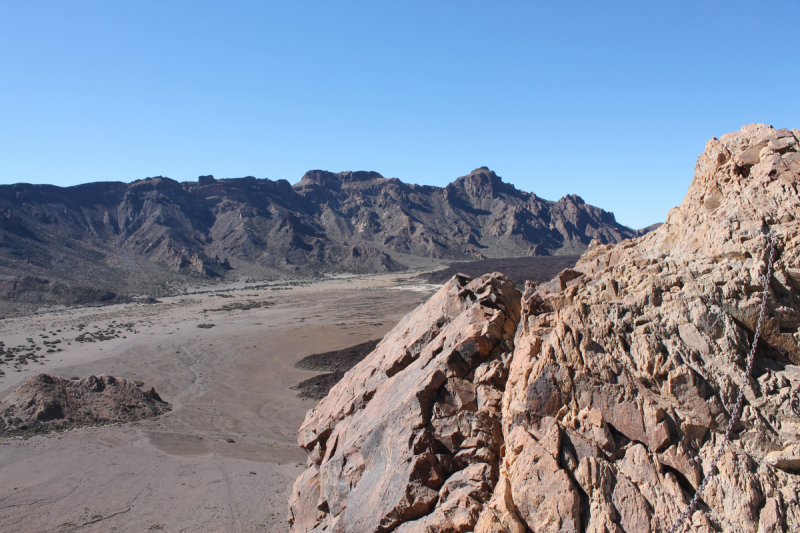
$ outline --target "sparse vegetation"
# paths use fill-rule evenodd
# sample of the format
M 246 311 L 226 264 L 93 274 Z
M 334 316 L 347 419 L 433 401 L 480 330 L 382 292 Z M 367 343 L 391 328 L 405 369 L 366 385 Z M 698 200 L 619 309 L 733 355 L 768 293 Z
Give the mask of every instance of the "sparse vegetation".
M 0 365 L 8 364 L 12 364 L 17 371 L 21 365 L 26 365 L 30 363 L 37 363 L 44 364 L 39 361 L 44 359 L 44 355 L 35 353 L 42 350 L 42 347 L 36 345 L 32 338 L 27 338 L 28 344 L 25 344 L 12 347 L 6 347 L 4 343 L 0 341 Z M 46 353 L 53 353 L 63 351 L 60 349 L 49 348 Z M 60 344 L 59 340 L 52 342 L 45 341 L 44 344 L 49 345 Z M 0 370 L 0 375 L 5 375 L 4 371 Z
M 133 323 L 122 323 L 116 324 L 112 323 L 106 326 L 108 327 L 101 329 L 98 325 L 92 326 L 98 330 L 92 332 L 88 331 L 84 332 L 77 336 L 74 340 L 78 342 L 95 342 L 109 340 L 122 337 L 121 333 L 124 331 L 132 333 L 137 333 Z M 78 331 L 82 331 L 87 327 L 81 323 L 78 327 Z
M 219 308 L 209 309 L 204 309 L 203 312 L 205 313 L 210 312 L 227 311 L 242 310 L 244 311 L 263 307 L 267 307 L 273 305 L 273 303 L 268 301 L 259 302 L 249 301 L 244 303 L 240 302 L 226 304 Z

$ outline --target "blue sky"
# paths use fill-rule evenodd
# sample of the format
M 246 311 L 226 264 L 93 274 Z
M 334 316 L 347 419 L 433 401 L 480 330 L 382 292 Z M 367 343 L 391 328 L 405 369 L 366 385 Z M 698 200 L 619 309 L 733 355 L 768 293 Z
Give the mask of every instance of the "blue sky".
M 638 228 L 664 219 L 669 208 L 680 203 L 691 180 L 695 162 L 707 140 L 755 121 L 782 127 L 800 127 L 800 62 L 795 56 L 800 2 L 485 2 L 409 1 L 327 2 L 35 1 L 0 0 L 0 183 L 50 183 L 64 186 L 93 181 L 129 181 L 161 174 L 183 182 L 208 173 L 220 178 L 250 175 L 297 182 L 307 169 L 372 170 L 408 182 L 441 186 L 483 164 L 519 188 L 553 201 L 570 192 L 615 213 L 621 223 Z

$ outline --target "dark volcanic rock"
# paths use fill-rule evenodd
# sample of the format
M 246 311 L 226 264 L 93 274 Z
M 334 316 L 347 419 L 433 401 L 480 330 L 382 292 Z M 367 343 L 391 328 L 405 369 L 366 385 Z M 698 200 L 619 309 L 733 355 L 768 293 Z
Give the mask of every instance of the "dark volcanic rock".
M 329 372 L 346 371 L 350 369 L 366 357 L 377 346 L 381 339 L 376 339 L 339 350 L 306 356 L 295 364 L 295 367 L 306 370 L 311 370 Z
M 67 303 L 103 298 L 106 292 L 118 294 L 150 292 L 149 287 L 190 276 L 212 279 L 293 272 L 311 274 L 318 272 L 388 272 L 403 269 L 416 257 L 464 259 L 581 253 L 593 239 L 602 244 L 615 243 L 635 235 L 634 231 L 616 223 L 612 214 L 588 205 L 572 194 L 553 203 L 514 188 L 488 169 L 481 168 L 443 188 L 408 184 L 370 172 L 308 172 L 297 185 L 257 178 L 219 179 L 205 175 L 197 182 L 180 183 L 161 176 L 130 183 L 94 183 L 65 188 L 46 185 L 17 184 L 0 186 L 0 274 L 10 279 L 25 277 L 64 285 L 62 292 L 31 286 L 29 297 L 20 292 L 31 283 L 18 285 L 14 302 Z
M 0 300 L 36 304 L 74 304 L 81 305 L 99 303 L 120 302 L 118 295 L 113 292 L 95 287 L 77 286 L 63 282 L 28 276 L 18 276 L 12 277 L 0 276 Z
M 345 375 L 345 371 L 335 371 L 318 375 L 302 381 L 289 389 L 298 391 L 297 396 L 302 399 L 308 399 L 318 401 L 325 397 L 329 392 Z
M 346 371 L 352 368 L 366 357 L 379 343 L 381 339 L 377 339 L 335 351 L 309 355 L 293 365 L 299 369 L 327 372 L 303 381 L 290 389 L 299 391 L 298 397 L 316 400 L 321 400 L 344 375 Z
M 0 403 L 0 436 L 28 435 L 58 429 L 136 420 L 156 416 L 169 409 L 169 405 L 162 400 L 153 388 L 146 392 L 142 391 L 131 381 L 106 375 L 94 376 L 79 380 L 69 380 L 44 374 L 38 374 L 31 377 Z

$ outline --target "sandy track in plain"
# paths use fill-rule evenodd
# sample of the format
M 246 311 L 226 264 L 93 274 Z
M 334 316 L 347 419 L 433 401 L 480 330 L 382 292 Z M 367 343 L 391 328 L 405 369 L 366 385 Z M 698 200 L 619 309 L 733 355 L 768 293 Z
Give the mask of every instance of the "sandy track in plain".
M 335 350 L 382 336 L 405 315 L 428 296 L 432 287 L 421 287 L 406 274 L 333 279 L 304 286 L 287 285 L 254 289 L 239 283 L 232 291 L 185 295 L 166 299 L 161 304 L 72 309 L 0 322 L 0 338 L 9 346 L 24 343 L 27 338 L 59 339 L 62 352 L 50 353 L 44 364 L 22 365 L 17 373 L 6 364 L 0 383 L 0 398 L 6 395 L 35 371 L 67 377 L 104 373 L 144 382 L 146 387 L 153 386 L 174 409 L 160 418 L 130 424 L 80 429 L 31 439 L 0 439 L 0 531 L 180 531 L 285 532 L 288 493 L 306 458 L 295 442 L 296 431 L 313 402 L 300 399 L 288 388 L 315 374 L 292 367 L 295 361 L 312 353 Z M 80 323 L 83 331 L 115 330 L 120 337 L 91 343 L 75 341 Z M 248 310 L 208 311 L 228 304 L 270 301 L 273 305 Z M 214 323 L 211 329 L 196 328 L 198 323 Z

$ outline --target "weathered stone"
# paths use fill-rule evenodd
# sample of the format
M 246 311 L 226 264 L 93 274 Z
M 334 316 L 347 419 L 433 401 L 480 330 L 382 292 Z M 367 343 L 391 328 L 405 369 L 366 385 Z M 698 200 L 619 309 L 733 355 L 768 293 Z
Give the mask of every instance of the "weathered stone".
M 513 347 L 513 337 L 520 314 L 520 297 L 513 284 L 498 274 L 473 280 L 456 277 L 390 332 L 370 355 L 350 371 L 308 415 L 298 434 L 299 444 L 309 452 L 310 469 L 296 483 L 290 506 L 290 520 L 293 531 L 384 531 L 399 530 L 472 531 L 497 482 L 502 434 L 500 423 L 500 401 L 507 362 Z M 319 518 L 312 512 L 309 519 L 307 495 L 313 494 L 319 485 Z
M 800 444 L 796 443 L 788 446 L 784 450 L 769 452 L 766 456 L 766 463 L 786 471 L 794 473 L 800 473 Z
M 569 476 L 559 468 L 557 460 L 551 455 L 521 427 L 517 427 L 509 436 L 506 445 L 509 456 L 514 458 L 508 470 L 513 500 L 523 521 L 533 530 L 545 532 L 579 532 L 580 496 Z
M 515 466 L 524 452 L 508 443 L 523 432 L 542 447 L 541 427 L 546 416 L 565 426 L 557 468 L 546 481 L 533 481 L 529 473 L 507 469 L 514 505 L 520 505 L 516 494 L 541 493 L 563 472 L 575 478 L 586 496 L 579 500 L 579 511 L 588 530 L 658 531 L 668 529 L 698 486 L 729 420 L 729 409 L 742 385 L 740 375 L 758 317 L 766 258 L 764 230 L 776 232 L 776 271 L 754 372 L 770 374 L 746 395 L 746 408 L 719 466 L 720 475 L 710 483 L 702 499 L 711 511 L 696 511 L 690 521 L 697 530 L 771 531 L 778 527 L 800 527 L 784 501 L 773 495 L 796 489 L 800 461 L 794 447 L 800 432 L 800 392 L 795 412 L 788 409 L 793 392 L 800 389 L 800 373 L 791 365 L 800 362 L 795 314 L 800 308 L 795 274 L 800 263 L 800 226 L 794 215 L 800 211 L 795 161 L 797 142 L 791 133 L 751 124 L 738 132 L 710 141 L 698 161 L 695 178 L 682 205 L 672 210 L 663 226 L 640 238 L 612 246 L 592 245 L 573 270 L 582 274 L 571 287 L 562 280 L 530 288 L 523 296 L 523 315 L 503 402 L 503 422 L 507 462 Z M 612 447 L 606 432 L 589 430 L 587 413 L 598 412 L 614 438 Z M 537 532 L 538 516 L 520 513 L 528 528 Z M 574 509 L 559 510 L 561 519 L 573 516 Z M 494 524 L 480 522 L 487 532 Z
M 575 267 L 545 284 L 527 284 L 519 306 L 512 301 L 518 297 L 498 275 L 464 284 L 455 278 L 426 305 L 398 326 L 366 361 L 350 373 L 308 417 L 298 436 L 309 455 L 313 472 L 298 479 L 297 494 L 318 475 L 324 517 L 315 531 L 362 531 L 520 533 L 533 531 L 646 532 L 668 531 L 700 485 L 726 429 L 737 394 L 745 386 L 744 407 L 717 468 L 687 526 L 697 531 L 776 532 L 800 529 L 800 333 L 800 154 L 795 130 L 779 130 L 755 124 L 709 142 L 697 163 L 694 179 L 681 206 L 671 210 L 664 225 L 640 237 L 614 245 L 592 244 Z M 766 313 L 752 374 L 744 384 L 741 377 L 759 315 L 767 255 L 767 230 L 776 234 L 775 275 L 768 288 Z M 297 496 L 290 505 L 298 511 L 293 531 L 309 531 L 301 522 L 303 501 Z

